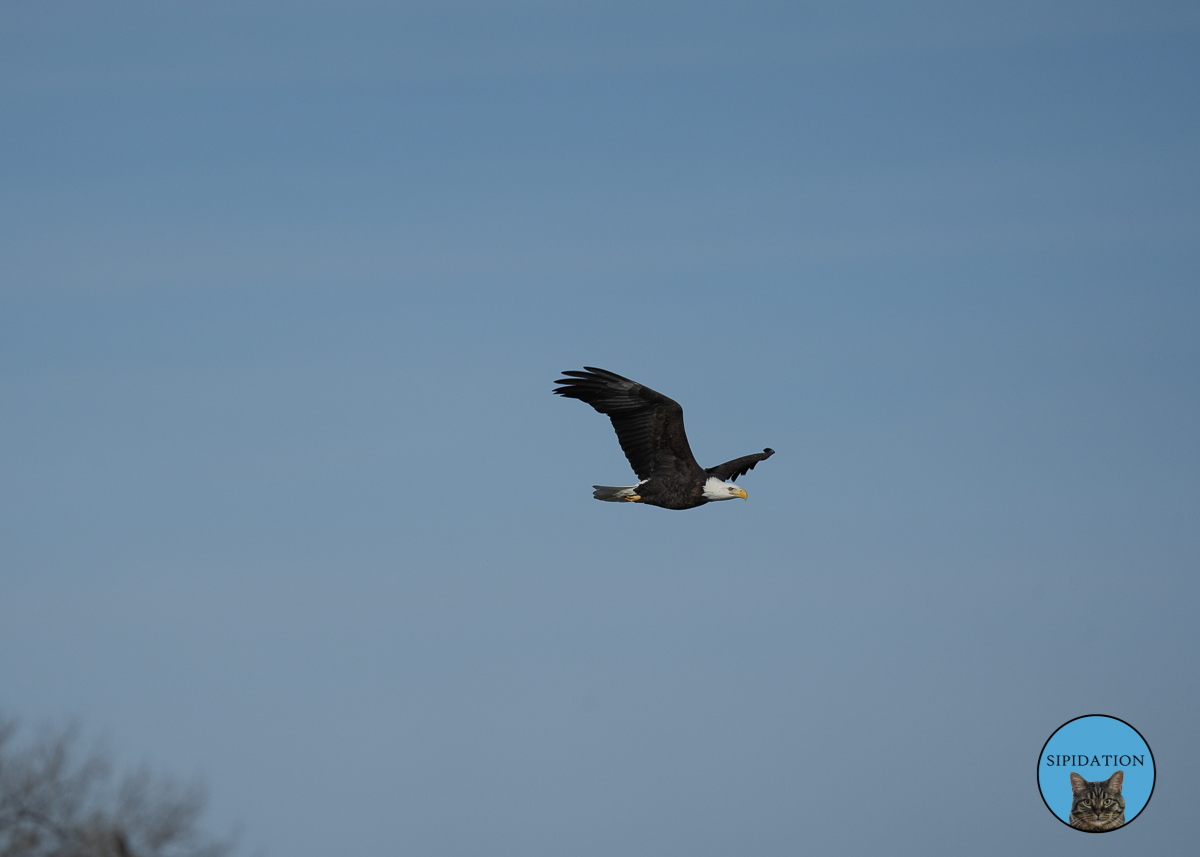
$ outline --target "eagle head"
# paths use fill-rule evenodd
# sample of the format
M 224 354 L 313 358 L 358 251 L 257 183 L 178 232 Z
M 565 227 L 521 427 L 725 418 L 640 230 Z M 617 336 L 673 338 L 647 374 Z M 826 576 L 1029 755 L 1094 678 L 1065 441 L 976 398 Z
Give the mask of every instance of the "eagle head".
M 725 482 L 714 477 L 709 477 L 705 483 L 702 495 L 705 500 L 712 501 L 726 500 L 735 498 L 748 499 L 747 491 L 734 484 Z

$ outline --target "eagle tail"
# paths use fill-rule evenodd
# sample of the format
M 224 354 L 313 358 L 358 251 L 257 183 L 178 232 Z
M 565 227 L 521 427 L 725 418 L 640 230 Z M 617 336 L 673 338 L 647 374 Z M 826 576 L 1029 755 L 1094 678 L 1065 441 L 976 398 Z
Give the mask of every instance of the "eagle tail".
M 593 485 L 594 491 L 593 495 L 595 499 L 610 502 L 619 502 L 626 501 L 626 498 L 637 495 L 637 486 L 621 487 L 605 486 Z

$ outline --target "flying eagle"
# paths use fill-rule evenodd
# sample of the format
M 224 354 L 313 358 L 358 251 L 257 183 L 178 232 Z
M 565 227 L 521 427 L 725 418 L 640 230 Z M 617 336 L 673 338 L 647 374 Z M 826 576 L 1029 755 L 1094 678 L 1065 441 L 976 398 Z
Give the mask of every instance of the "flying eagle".
M 580 399 L 610 418 L 626 457 L 640 480 L 634 487 L 593 486 L 595 499 L 613 502 L 635 502 L 677 510 L 694 508 L 713 501 L 748 497 L 743 489 L 724 480 L 738 478 L 775 453 L 771 448 L 706 469 L 701 468 L 691 452 L 684 428 L 682 407 L 672 399 L 620 375 L 593 367 L 585 367 L 585 371 L 565 371 L 553 392 L 564 397 Z

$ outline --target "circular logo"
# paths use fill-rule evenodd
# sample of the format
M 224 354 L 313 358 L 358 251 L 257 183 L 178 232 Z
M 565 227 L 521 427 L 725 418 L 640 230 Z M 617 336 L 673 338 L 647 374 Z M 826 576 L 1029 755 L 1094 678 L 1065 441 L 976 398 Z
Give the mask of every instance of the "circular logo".
M 1139 815 L 1150 799 L 1154 788 L 1155 770 L 1153 756 L 1145 740 L 1137 730 L 1118 718 L 1105 715 L 1087 715 L 1069 721 L 1058 728 L 1046 742 L 1038 759 L 1038 780 L 1040 792 L 1049 810 L 1064 823 L 1077 830 L 1096 833 L 1110 832 L 1127 824 Z

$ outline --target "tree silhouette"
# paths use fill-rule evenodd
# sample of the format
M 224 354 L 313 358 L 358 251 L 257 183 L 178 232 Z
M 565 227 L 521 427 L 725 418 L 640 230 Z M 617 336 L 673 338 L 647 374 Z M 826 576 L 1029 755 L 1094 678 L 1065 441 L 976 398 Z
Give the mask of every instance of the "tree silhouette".
M 206 800 L 199 785 L 181 786 L 140 769 L 116 779 L 105 754 L 78 750 L 77 729 L 68 727 L 20 745 L 15 740 L 17 725 L 13 720 L 0 716 L 0 857 L 223 857 L 233 849 L 231 843 L 206 836 L 196 828 Z

